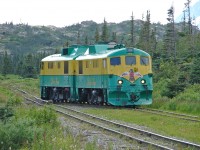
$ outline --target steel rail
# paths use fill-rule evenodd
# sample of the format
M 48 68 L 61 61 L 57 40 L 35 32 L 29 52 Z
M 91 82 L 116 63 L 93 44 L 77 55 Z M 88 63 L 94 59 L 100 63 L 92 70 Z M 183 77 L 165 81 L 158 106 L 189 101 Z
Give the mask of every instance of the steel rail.
M 62 108 L 67 109 L 74 112 L 82 114 L 86 116 L 91 117 L 97 119 L 101 121 L 108 122 L 112 124 L 120 127 L 120 126 L 125 128 L 139 132 L 150 136 L 154 136 L 156 138 L 161 138 L 170 142 L 173 142 L 177 144 L 177 143 L 183 145 L 184 147 L 188 147 L 188 146 L 196 149 L 200 149 L 200 145 L 194 143 L 181 140 L 180 140 L 173 138 L 165 136 L 159 134 L 144 130 L 137 128 L 122 124 L 118 123 L 114 121 L 107 120 L 103 118 L 99 117 L 89 114 L 79 111 L 66 107 L 67 106 L 55 105 Z
M 146 141 L 145 141 L 141 139 L 139 139 L 133 136 L 131 136 L 127 134 L 125 134 L 116 130 L 111 129 L 100 125 L 94 123 L 90 121 L 85 120 L 81 118 L 70 114 L 54 108 L 49 108 L 52 109 L 59 113 L 66 115 L 70 117 L 78 120 L 82 122 L 84 122 L 91 125 L 107 131 L 112 133 L 117 134 L 126 138 L 129 139 L 133 140 L 139 143 L 140 144 L 144 144 L 142 145 L 153 147 L 157 149 L 166 150 L 172 150 L 172 149 L 161 145 Z M 38 102 L 27 97 L 23 96 L 26 100 L 30 101 L 37 104 L 38 105 L 42 106 L 44 105 L 42 102 L 42 104 Z
M 157 114 L 162 116 L 173 117 L 185 120 L 196 122 L 200 122 L 200 120 L 194 118 L 198 118 L 198 116 L 193 116 L 182 114 L 181 114 L 170 112 L 158 110 L 159 111 L 155 110 L 149 109 L 144 109 L 138 108 L 140 109 L 136 109 L 136 111 L 147 112 L 154 114 Z
M 171 150 L 173 149 L 157 144 L 142 140 L 143 139 L 139 139 L 133 136 L 131 136 L 127 134 L 125 134 L 116 130 L 111 129 L 100 125 L 94 123 L 90 121 L 85 120 L 76 116 L 72 115 L 62 111 L 58 110 L 55 109 L 55 111 L 68 116 L 72 118 L 76 119 L 82 122 L 84 122 L 91 125 L 102 129 L 108 131 L 112 133 L 119 134 L 117 135 L 123 136 L 128 139 L 130 139 L 136 141 L 140 144 L 145 144 L 146 146 L 150 146 L 155 148 L 158 149 L 167 150 Z
M 86 116 L 91 117 L 97 119 L 101 121 L 108 122 L 117 126 L 119 126 L 136 131 L 147 135 L 156 137 L 157 138 L 161 138 L 168 141 L 178 143 L 185 146 L 185 147 L 189 147 L 188 146 L 196 149 L 200 149 L 200 145 L 193 143 L 181 140 L 180 140 L 173 138 L 165 136 L 151 132 L 147 131 L 137 128 L 122 124 L 102 118 L 89 114 L 79 111 L 63 106 L 59 105 L 55 105 L 62 108 L 67 109 L 74 112 L 85 115 Z M 24 98 L 35 103 L 39 105 L 45 105 L 38 102 L 24 96 Z M 42 100 L 34 96 L 31 96 L 38 100 L 41 100 L 43 102 L 47 102 L 44 100 Z M 86 121 L 87 122 L 92 125 L 98 126 L 92 122 Z M 140 139 L 138 140 L 136 140 L 136 141 L 144 143 L 144 140 Z M 65 114 L 65 112 L 61 112 L 60 110 L 53 109 L 57 112 L 59 112 Z M 100 126 L 100 128 L 105 128 L 105 130 L 106 130 L 110 129 L 105 127 Z M 130 139 L 135 139 L 135 137 L 130 136 Z M 22 93 L 29 94 L 26 92 L 21 90 Z M 170 149 L 168 148 L 163 146 L 163 149 Z M 117 132 L 114 133 L 118 133 L 120 131 L 112 130 Z M 85 122 L 85 120 L 81 120 L 81 118 L 78 119 Z M 125 133 L 121 133 L 122 136 Z M 148 141 L 147 144 L 149 144 Z M 157 145 L 156 143 L 155 146 Z M 152 146 L 152 143 L 151 144 Z

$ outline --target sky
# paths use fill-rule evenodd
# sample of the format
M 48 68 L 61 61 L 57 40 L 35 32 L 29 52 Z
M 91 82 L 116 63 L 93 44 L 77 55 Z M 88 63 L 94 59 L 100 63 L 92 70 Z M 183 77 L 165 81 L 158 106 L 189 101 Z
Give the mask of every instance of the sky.
M 130 20 L 133 12 L 134 19 L 142 19 L 142 15 L 146 17 L 147 10 L 150 10 L 150 15 L 151 23 L 155 23 L 159 22 L 166 25 L 167 19 L 167 10 L 173 5 L 175 9 L 175 18 L 179 16 L 184 9 L 184 4 L 188 0 L 0 0 L 0 24 L 7 22 L 12 22 L 15 24 L 22 23 L 32 25 L 42 25 L 46 26 L 51 25 L 58 27 L 68 26 L 86 21 L 92 20 L 98 23 L 103 23 L 104 19 L 108 22 L 113 22 L 118 23 L 126 20 Z M 198 1 L 199 0 L 191 0 L 191 6 Z

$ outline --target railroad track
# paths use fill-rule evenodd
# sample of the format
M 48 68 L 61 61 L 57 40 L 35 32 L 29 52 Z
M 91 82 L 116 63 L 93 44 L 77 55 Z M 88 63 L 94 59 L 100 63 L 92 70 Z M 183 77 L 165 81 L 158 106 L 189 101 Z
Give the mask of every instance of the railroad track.
M 133 110 L 144 112 L 155 114 L 163 116 L 178 118 L 184 120 L 186 120 L 196 122 L 200 122 L 200 118 L 199 116 L 195 116 L 184 114 L 183 114 L 167 111 L 155 109 L 145 108 L 137 108 Z M 96 107 L 100 108 L 104 108 L 108 109 L 106 108 L 116 109 L 116 107 L 111 106 L 107 106 L 107 105 L 99 107 L 100 106 L 92 105 L 87 105 L 81 104 L 81 106 L 86 107 L 84 106 L 93 108 Z M 49 103 L 49 101 L 46 101 L 39 98 L 35 97 L 35 99 L 40 99 L 38 100 L 42 101 L 46 103 Z M 30 93 L 28 93 L 25 91 L 21 90 L 21 92 L 29 94 Z M 128 109 L 132 110 L 134 108 L 126 108 L 124 109 Z
M 99 128 L 111 133 L 119 135 L 121 137 L 138 142 L 140 146 L 145 148 L 160 149 L 167 149 L 165 150 L 174 149 L 200 149 L 200 145 L 193 143 L 165 136 L 133 127 L 122 124 L 92 115 L 84 113 L 80 111 L 75 110 L 65 106 L 59 105 L 53 105 L 55 106 L 54 110 L 57 112 L 69 117 L 73 118 Z M 39 105 L 44 105 L 42 104 L 46 102 L 34 96 L 32 96 L 35 100 L 31 99 L 32 98 L 25 97 L 26 99 L 35 103 Z M 31 95 L 27 93 L 24 94 L 27 95 L 31 96 Z
M 138 111 L 150 113 L 160 115 L 169 117 L 173 117 L 185 120 L 196 122 L 200 122 L 200 118 L 198 116 L 194 116 L 185 114 L 181 114 L 173 112 L 165 111 L 156 109 L 142 108 L 137 108 L 136 110 Z

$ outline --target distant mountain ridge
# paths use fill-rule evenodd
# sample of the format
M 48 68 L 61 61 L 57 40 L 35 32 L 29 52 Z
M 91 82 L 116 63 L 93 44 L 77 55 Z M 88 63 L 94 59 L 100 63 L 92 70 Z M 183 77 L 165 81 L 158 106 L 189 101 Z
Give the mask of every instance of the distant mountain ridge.
M 69 45 L 73 44 L 77 44 L 78 31 L 80 35 L 80 44 L 85 44 L 85 40 L 87 36 L 88 44 L 95 44 L 95 34 L 97 27 L 99 32 L 99 36 L 101 36 L 102 26 L 103 28 L 103 23 L 99 24 L 93 21 L 83 21 L 83 22 L 61 28 L 53 26 L 32 26 L 25 24 L 20 24 L 14 25 L 12 22 L 8 23 L 0 24 L 0 55 L 6 51 L 10 54 L 19 54 L 36 53 L 41 52 L 54 53 L 60 51 L 60 49 L 68 43 Z M 130 42 L 131 36 L 130 34 L 131 24 L 130 20 L 128 20 L 118 23 L 107 23 L 109 37 L 109 41 L 112 41 L 112 37 L 113 33 L 116 33 L 117 39 L 117 43 L 122 43 L 127 45 L 127 42 Z M 166 26 L 159 23 L 151 23 L 151 30 L 156 29 L 156 37 L 157 41 L 162 41 L 166 30 Z M 143 22 L 142 20 L 135 20 L 134 23 L 135 28 L 134 33 L 135 40 L 138 41 L 141 29 Z M 181 31 L 181 22 L 174 25 L 178 31 Z
M 32 26 L 24 24 L 20 24 L 14 25 L 12 22 L 8 23 L 0 24 L 0 54 L 4 53 L 5 49 L 9 54 L 23 53 L 27 53 L 48 52 L 52 53 L 61 49 L 67 42 L 71 45 L 72 44 L 77 44 L 77 40 L 78 32 L 79 31 L 81 44 L 85 43 L 86 36 L 90 45 L 95 43 L 95 34 L 97 27 L 100 35 L 102 30 L 103 23 L 99 24 L 93 21 L 83 21 L 83 22 L 69 26 L 61 28 L 53 26 Z M 107 23 L 109 34 L 109 41 L 111 41 L 111 38 L 114 31 L 117 35 L 117 42 L 120 43 L 122 42 L 124 45 L 124 42 L 130 40 L 130 20 L 119 23 Z M 152 24 L 152 30 L 156 27 L 158 28 L 157 32 L 157 36 L 158 40 L 163 38 L 163 35 L 165 30 L 165 26 L 160 24 Z M 142 20 L 135 20 L 135 38 L 138 39 L 140 31 L 142 24 Z

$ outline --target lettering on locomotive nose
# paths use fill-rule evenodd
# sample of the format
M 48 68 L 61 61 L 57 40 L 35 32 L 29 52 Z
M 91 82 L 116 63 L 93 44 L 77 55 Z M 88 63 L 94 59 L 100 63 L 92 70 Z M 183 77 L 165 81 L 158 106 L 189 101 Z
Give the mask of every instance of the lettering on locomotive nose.
M 59 80 L 57 79 L 51 79 L 51 85 L 59 85 Z
M 96 82 L 92 82 L 88 81 L 87 84 L 88 86 L 95 85 L 96 85 Z

